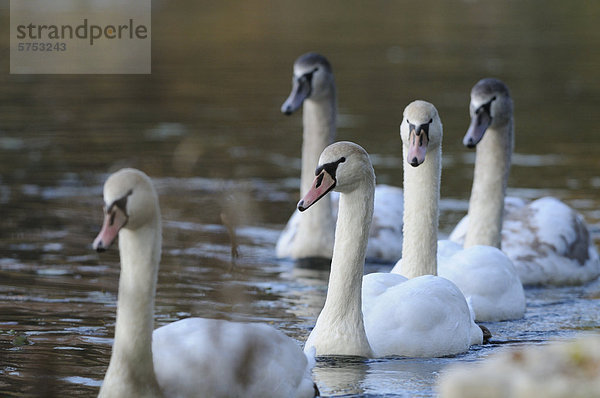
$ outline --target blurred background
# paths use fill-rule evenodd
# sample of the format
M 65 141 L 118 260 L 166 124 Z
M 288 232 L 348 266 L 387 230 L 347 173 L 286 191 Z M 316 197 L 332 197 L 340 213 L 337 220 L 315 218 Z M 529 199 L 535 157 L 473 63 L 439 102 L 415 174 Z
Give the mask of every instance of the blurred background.
M 461 144 L 468 122 L 469 89 L 482 77 L 499 77 L 509 86 L 515 103 L 516 141 L 508 193 L 530 199 L 553 194 L 583 214 L 598 245 L 600 241 L 600 29 L 600 3 L 587 1 L 369 1 L 154 1 L 152 5 L 152 75 L 9 75 L 9 5 L 0 1 L 0 327 L 0 396 L 95 396 L 108 364 L 113 333 L 119 264 L 117 247 L 99 256 L 89 247 L 102 222 L 102 185 L 109 173 L 125 166 L 140 168 L 153 178 L 159 192 L 164 222 L 163 256 L 156 301 L 157 326 L 189 315 L 271 323 L 302 343 L 306 338 L 324 301 L 328 271 L 302 269 L 274 258 L 274 243 L 298 201 L 302 121 L 299 113 L 286 118 L 278 110 L 291 89 L 292 64 L 299 55 L 312 50 L 327 56 L 334 70 L 338 89 L 338 139 L 356 141 L 371 154 L 379 183 L 402 185 L 400 123 L 404 107 L 415 98 L 430 101 L 437 107 L 444 125 L 444 160 L 440 231 L 446 235 L 466 212 L 475 153 Z M 345 363 L 322 361 L 314 373 L 324 395 L 434 396 L 437 376 L 449 362 L 478 360 L 501 348 L 493 344 L 460 357 L 429 360 L 402 359 Z M 600 314 L 594 288 L 528 289 L 528 311 L 525 320 L 487 325 L 498 339 L 534 344 L 600 328 Z M 231 236 L 222 222 L 223 213 L 237 227 L 238 259 L 231 262 Z

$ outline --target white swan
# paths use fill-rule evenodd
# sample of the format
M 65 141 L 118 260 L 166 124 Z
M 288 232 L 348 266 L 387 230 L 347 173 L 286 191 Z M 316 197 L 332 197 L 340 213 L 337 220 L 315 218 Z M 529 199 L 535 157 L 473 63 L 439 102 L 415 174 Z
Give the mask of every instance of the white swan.
M 375 177 L 371 163 L 365 150 L 356 144 L 345 142 L 338 142 L 326 148 L 320 158 L 315 181 L 312 188 L 299 203 L 299 209 L 304 211 L 334 188 L 340 193 L 339 214 L 336 226 L 336 236 L 327 295 L 324 306 L 305 345 L 305 349 L 316 348 L 316 355 L 349 355 L 367 357 L 381 357 L 395 355 L 430 357 L 455 354 L 467 351 L 471 344 L 482 343 L 482 332 L 473 322 L 466 300 L 457 287 L 447 280 L 436 276 L 428 275 L 408 280 L 402 276 L 388 273 L 367 275 L 361 284 L 369 229 L 373 212 Z M 383 292 L 375 297 L 370 293 L 377 290 Z M 369 297 L 363 303 L 362 295 Z
M 299 57 L 294 64 L 292 92 L 280 109 L 284 114 L 291 114 L 303 105 L 303 140 L 300 197 L 304 196 L 311 186 L 314 174 L 321 152 L 334 141 L 336 133 L 336 117 L 337 113 L 336 90 L 332 68 L 326 58 L 316 53 L 308 53 Z M 338 196 L 336 194 L 316 204 L 310 213 L 300 215 L 298 211 L 294 212 L 282 233 L 276 245 L 276 254 L 278 258 L 300 259 L 317 257 L 330 259 L 332 255 Z M 401 255 L 403 197 L 401 188 L 384 185 L 378 185 L 375 194 L 375 211 L 366 254 L 368 260 L 389 263 L 396 261 Z
M 363 280 L 363 291 L 365 320 L 370 341 L 385 342 L 385 334 L 389 333 L 386 320 L 394 318 L 394 311 L 404 311 L 406 320 L 401 329 L 408 337 L 402 341 L 412 341 L 411 346 L 402 350 L 414 349 L 409 355 L 419 356 L 447 355 L 466 351 L 470 345 L 482 343 L 482 331 L 472 322 L 468 307 L 465 311 L 465 298 L 455 285 L 440 277 L 432 277 L 440 271 L 437 262 L 437 241 L 441 169 L 442 124 L 437 111 L 433 105 L 424 101 L 414 101 L 405 108 L 400 129 L 403 146 L 404 188 L 404 237 L 402 258 L 393 269 L 391 274 L 381 273 L 369 274 Z M 400 300 L 399 291 L 407 291 L 412 299 Z M 422 296 L 413 295 L 417 288 L 405 286 L 419 283 Z M 399 274 L 411 279 L 397 286 Z M 427 334 L 418 329 L 427 329 Z M 390 282 L 393 277 L 397 282 Z
M 513 103 L 507 86 L 497 79 L 485 78 L 472 87 L 470 109 L 472 120 L 463 142 L 468 147 L 477 146 L 474 178 L 468 212 L 469 216 L 462 219 L 450 236 L 451 241 L 464 242 L 467 247 L 474 244 L 485 244 L 501 248 L 514 263 L 522 283 L 526 285 L 549 284 L 579 284 L 596 279 L 600 274 L 600 260 L 583 217 L 563 203 L 553 197 L 546 197 L 527 203 L 518 198 L 504 197 L 510 168 L 510 161 L 513 148 Z
M 478 245 L 464 249 L 458 244 L 448 241 L 437 241 L 436 248 L 440 173 L 442 129 L 438 114 L 433 105 L 418 102 L 406 108 L 401 128 L 403 146 L 405 185 L 405 228 L 412 233 L 406 233 L 402 259 L 398 261 L 392 272 L 407 275 L 418 275 L 421 271 L 406 270 L 405 259 L 413 264 L 430 264 L 427 273 L 435 273 L 451 281 L 459 287 L 473 311 L 477 321 L 494 321 L 523 318 L 525 310 L 525 297 L 522 285 L 513 264 L 501 251 L 494 247 Z M 416 136 L 410 132 L 418 126 L 417 121 L 433 121 L 426 126 L 430 142 L 422 147 L 424 152 L 420 154 L 409 146 Z M 427 209 L 427 217 L 423 220 L 422 209 Z M 420 167 L 415 171 L 409 164 Z M 417 183 L 429 189 L 418 188 Z M 433 261 L 437 261 L 437 269 Z
M 311 368 L 315 360 L 303 354 L 295 341 L 268 325 L 235 323 L 219 320 L 192 318 L 181 320 L 153 330 L 154 300 L 161 249 L 161 219 L 157 196 L 150 179 L 142 172 L 132 169 L 122 169 L 109 177 L 104 186 L 105 216 L 103 228 L 93 244 L 94 249 L 102 251 L 109 247 L 118 234 L 121 260 L 116 325 L 111 360 L 100 391 L 99 397 L 259 397 L 270 396 L 311 397 L 315 395 L 315 388 L 311 379 Z

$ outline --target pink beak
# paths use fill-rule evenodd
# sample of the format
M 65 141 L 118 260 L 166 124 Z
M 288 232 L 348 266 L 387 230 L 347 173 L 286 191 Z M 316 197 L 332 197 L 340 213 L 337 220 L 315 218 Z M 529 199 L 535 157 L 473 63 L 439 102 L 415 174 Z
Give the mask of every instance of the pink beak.
M 120 230 L 127 222 L 128 218 L 122 210 L 114 205 L 111 209 L 105 212 L 104 220 L 102 228 L 100 232 L 93 243 L 93 249 L 99 252 L 104 251 L 110 247 L 110 246 L 116 238 Z
M 414 167 L 415 167 L 423 163 L 425 160 L 426 153 L 429 140 L 427 134 L 422 130 L 418 132 L 414 129 L 412 129 L 409 134 L 409 143 L 406 161 Z
M 304 197 L 298 204 L 298 208 L 300 211 L 304 211 L 310 207 L 334 188 L 336 184 L 336 180 L 326 171 L 322 170 L 320 174 L 316 177 L 314 182 L 310 190 L 306 193 Z

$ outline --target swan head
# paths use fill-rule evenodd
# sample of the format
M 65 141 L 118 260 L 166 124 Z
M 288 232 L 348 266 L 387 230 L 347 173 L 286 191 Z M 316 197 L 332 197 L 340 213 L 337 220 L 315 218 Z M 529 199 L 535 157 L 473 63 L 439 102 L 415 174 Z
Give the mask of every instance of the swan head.
M 412 102 L 405 108 L 400 128 L 400 133 L 403 144 L 405 148 L 406 160 L 411 166 L 416 167 L 425 161 L 427 150 L 440 146 L 442 141 L 442 124 L 436 108 L 431 103 L 421 100 L 417 100 Z
M 304 101 L 308 99 L 318 100 L 323 97 L 329 97 L 335 90 L 334 78 L 331 66 L 327 59 L 323 56 L 319 54 L 310 52 L 301 56 L 295 61 L 293 69 L 292 90 L 289 96 L 283 104 L 281 108 L 282 113 L 289 115 L 301 107 Z
M 332 144 L 325 148 L 320 157 L 318 166 L 315 173 L 316 177 L 311 188 L 304 197 L 298 204 L 298 209 L 302 211 L 306 210 L 329 192 L 334 189 L 339 192 L 344 193 L 350 192 L 358 188 L 362 182 L 366 181 L 374 187 L 375 181 L 375 176 L 373 168 L 367 152 L 360 146 L 351 142 L 343 141 Z
M 126 168 L 118 171 L 111 175 L 105 183 L 103 192 L 105 205 L 104 210 L 104 222 L 100 232 L 93 243 L 94 250 L 104 251 L 112 244 L 121 229 L 125 228 L 135 230 L 156 221 L 158 214 L 158 199 L 150 178 L 144 173 L 136 169 Z
M 513 108 L 513 104 L 508 87 L 500 80 L 493 78 L 484 78 L 475 84 L 471 91 L 470 114 L 471 118 L 471 122 L 467 132 L 463 140 L 463 144 L 470 148 L 475 147 L 483 137 L 485 132 L 490 126 L 497 127 L 505 126 L 512 118 Z

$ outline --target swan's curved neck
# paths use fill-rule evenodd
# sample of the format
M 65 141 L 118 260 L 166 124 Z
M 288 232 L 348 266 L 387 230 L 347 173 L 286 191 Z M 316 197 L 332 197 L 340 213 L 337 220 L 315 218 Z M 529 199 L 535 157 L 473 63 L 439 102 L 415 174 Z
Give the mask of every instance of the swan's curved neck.
M 340 194 L 339 214 L 336 229 L 336 236 L 326 300 L 323 309 L 318 318 L 312 333 L 322 340 L 318 342 L 311 342 L 317 349 L 317 354 L 322 354 L 319 349 L 320 343 L 324 345 L 337 344 L 337 352 L 324 352 L 329 355 L 352 355 L 369 357 L 373 355 L 365 333 L 362 311 L 362 280 L 368 235 L 373 213 L 374 199 L 374 181 L 364 181 L 359 188 L 349 193 Z M 327 340 L 339 339 L 335 342 Z
M 111 358 L 100 395 L 110 396 L 113 389 L 120 391 L 133 391 L 136 395 L 147 390 L 152 395 L 161 396 L 154 372 L 152 352 L 152 335 L 154 327 L 154 300 L 161 249 L 160 218 L 152 224 L 135 230 L 122 229 L 119 234 L 119 243 L 121 262 L 115 335 Z
M 437 236 L 439 215 L 438 210 L 438 205 L 440 193 L 441 163 L 441 146 L 428 152 L 425 161 L 419 167 L 414 167 L 407 163 L 407 149 L 404 145 L 404 196 L 403 239 L 401 267 L 401 272 L 405 277 L 410 278 L 425 275 L 437 275 Z
M 504 200 L 510 168 L 512 151 L 514 143 L 512 119 L 506 126 L 498 128 L 488 128 L 482 140 L 477 144 L 474 177 L 468 212 L 469 218 L 469 224 L 464 246 L 468 247 L 476 245 L 487 245 L 501 248 L 501 234 L 503 219 Z
M 301 183 L 301 198 L 310 190 L 315 176 L 315 171 L 322 151 L 333 142 L 335 135 L 335 129 L 336 109 L 335 94 L 316 100 L 307 99 L 303 104 L 303 137 Z M 292 249 L 292 258 L 298 258 L 316 257 L 331 258 L 334 238 L 335 222 L 332 211 L 331 198 L 327 197 L 314 204 L 309 212 L 304 212 L 300 218 L 297 235 L 303 238 L 295 240 Z

